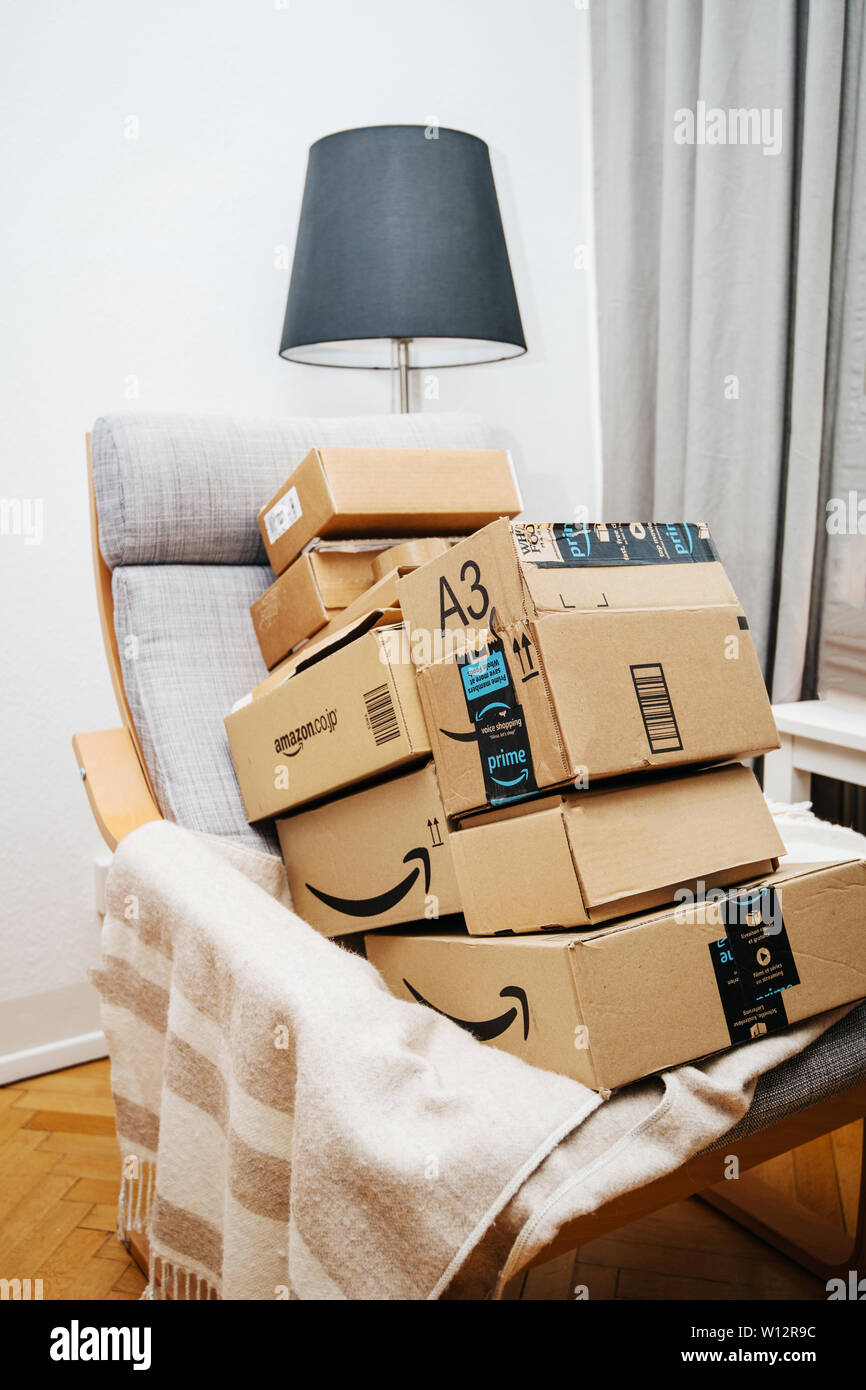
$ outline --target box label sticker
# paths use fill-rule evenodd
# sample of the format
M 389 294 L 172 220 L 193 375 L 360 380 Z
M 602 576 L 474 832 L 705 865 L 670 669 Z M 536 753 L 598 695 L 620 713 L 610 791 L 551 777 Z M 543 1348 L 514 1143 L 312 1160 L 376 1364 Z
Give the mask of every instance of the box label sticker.
M 735 959 L 727 937 L 708 944 L 719 995 L 724 1013 L 730 1039 L 733 1044 L 744 1042 L 778 1031 L 787 1026 L 788 1021 L 782 994 L 773 994 L 758 1000 L 747 998 L 743 990 Z
M 798 985 L 800 980 L 782 915 L 780 901 L 772 884 L 745 893 L 728 895 L 722 909 L 729 945 L 735 961 L 743 992 L 746 997 L 757 1000 Z
M 722 919 L 727 935 L 709 945 L 717 985 L 732 1043 L 744 1041 L 785 1027 L 789 1023 L 783 997 L 786 990 L 799 984 L 800 980 L 782 915 L 780 899 L 772 884 L 729 895 L 721 905 Z
M 269 542 L 273 544 L 303 515 L 296 486 L 292 486 L 283 497 L 266 512 L 264 517 L 265 527 Z
M 461 677 L 467 702 L 473 702 L 477 699 L 509 687 L 509 676 L 501 649 L 494 649 L 478 659 L 466 662 L 461 668 Z
M 719 559 L 706 525 L 691 523 L 633 523 L 528 523 L 513 526 L 513 532 L 521 560 L 546 568 L 710 562 Z
M 538 789 L 534 771 L 528 732 L 522 708 L 517 701 L 515 689 L 501 643 L 492 639 L 484 656 L 460 662 L 461 681 L 469 719 L 473 725 L 482 768 L 486 799 L 493 806 L 524 798 Z
M 477 741 L 482 764 L 486 797 L 492 806 L 521 799 L 538 789 L 535 777 L 528 734 L 522 708 L 516 704 L 504 710 L 498 710 L 480 718 L 477 724 Z

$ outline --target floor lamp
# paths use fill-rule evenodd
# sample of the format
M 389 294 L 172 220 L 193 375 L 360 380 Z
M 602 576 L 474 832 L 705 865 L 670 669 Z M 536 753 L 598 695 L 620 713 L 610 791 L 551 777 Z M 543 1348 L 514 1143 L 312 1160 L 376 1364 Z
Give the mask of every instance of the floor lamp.
M 524 354 L 526 347 L 486 142 L 465 132 L 429 126 L 392 125 L 350 129 L 319 139 L 310 150 L 280 351 L 286 360 L 314 365 L 393 370 L 398 374 L 400 410 L 409 412 L 409 372 L 496 361 Z

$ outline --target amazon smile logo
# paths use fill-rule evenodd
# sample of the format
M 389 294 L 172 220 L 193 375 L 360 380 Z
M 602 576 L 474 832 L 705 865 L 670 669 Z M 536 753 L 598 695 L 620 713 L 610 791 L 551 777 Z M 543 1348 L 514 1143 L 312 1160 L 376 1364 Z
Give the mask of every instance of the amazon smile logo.
M 396 884 L 379 895 L 357 899 L 332 895 L 308 883 L 304 885 L 318 900 L 334 911 L 344 915 L 363 918 L 376 916 L 393 908 L 409 893 L 422 871 L 417 865 Z M 405 865 L 416 859 L 423 868 L 425 897 L 429 894 L 431 871 L 429 851 L 424 847 L 410 849 L 401 861 Z
M 491 1041 L 505 1033 L 518 1017 L 518 1008 L 513 1006 L 493 1018 L 477 1021 L 466 1020 L 450 1014 L 434 1005 L 421 994 L 405 977 L 402 982 L 415 1000 L 456 1024 L 483 1042 Z M 502 999 L 513 998 L 518 1001 L 522 1017 L 523 1035 L 524 1041 L 528 1040 L 529 1028 L 529 1009 L 528 1000 L 525 990 L 518 986 L 507 986 L 500 990 L 499 995 Z
M 513 714 L 513 707 L 499 702 L 487 706 L 475 716 L 475 726 L 469 731 L 455 731 L 439 727 L 439 733 L 448 738 L 460 742 L 477 742 L 480 735 L 492 731 L 500 734 L 504 731 L 511 732 L 518 727 L 522 727 L 522 719 Z M 493 719 L 482 722 L 482 718 L 493 711 Z

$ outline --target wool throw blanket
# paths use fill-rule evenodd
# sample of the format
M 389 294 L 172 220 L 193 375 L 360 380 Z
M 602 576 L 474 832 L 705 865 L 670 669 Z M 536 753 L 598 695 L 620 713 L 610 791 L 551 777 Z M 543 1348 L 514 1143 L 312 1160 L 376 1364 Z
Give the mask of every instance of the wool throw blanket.
M 724 1134 L 747 1111 L 757 1077 L 820 1035 L 844 1009 L 607 1097 L 487 1046 L 430 1009 L 394 999 L 367 960 L 317 933 L 292 912 L 282 864 L 272 857 L 160 821 L 139 828 L 119 845 L 108 880 L 102 964 L 94 979 L 100 989 L 123 1167 L 118 1233 L 142 1232 L 151 1243 L 151 1295 L 236 1299 L 474 1299 L 500 1296 L 506 1282 L 546 1246 L 563 1223 L 676 1168 Z

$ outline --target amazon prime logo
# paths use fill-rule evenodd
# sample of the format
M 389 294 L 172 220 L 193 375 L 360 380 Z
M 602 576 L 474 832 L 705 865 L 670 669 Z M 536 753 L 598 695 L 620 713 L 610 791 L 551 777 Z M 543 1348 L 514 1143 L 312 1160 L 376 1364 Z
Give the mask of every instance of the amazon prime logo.
M 475 728 L 487 796 L 491 803 L 522 796 L 537 789 L 527 729 L 522 708 L 518 704 L 493 711 L 488 717 L 479 719 Z

